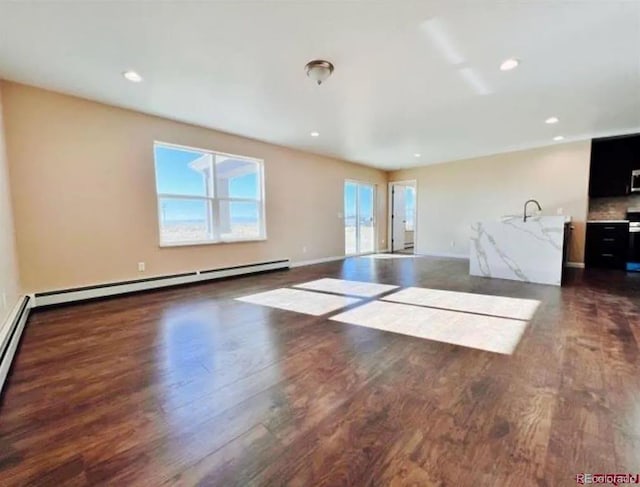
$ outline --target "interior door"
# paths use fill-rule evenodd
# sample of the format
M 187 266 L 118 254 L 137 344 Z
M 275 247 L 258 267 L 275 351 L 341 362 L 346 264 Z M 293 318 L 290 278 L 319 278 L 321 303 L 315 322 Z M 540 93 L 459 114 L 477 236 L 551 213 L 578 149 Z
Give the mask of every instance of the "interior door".
M 405 187 L 400 185 L 392 185 L 392 192 L 392 251 L 404 250 L 405 238 L 405 222 L 406 218 L 405 209 L 406 209 L 405 202 Z

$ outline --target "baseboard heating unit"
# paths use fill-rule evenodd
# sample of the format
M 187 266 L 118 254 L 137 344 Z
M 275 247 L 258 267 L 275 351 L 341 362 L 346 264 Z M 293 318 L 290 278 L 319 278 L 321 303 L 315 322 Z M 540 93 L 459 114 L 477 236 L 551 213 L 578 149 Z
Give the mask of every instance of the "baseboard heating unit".
M 34 307 L 38 307 L 109 296 L 130 293 L 158 288 L 225 278 L 278 270 L 289 269 L 291 265 L 289 259 L 278 260 L 205 270 L 201 270 L 185 273 L 110 283 L 37 293 L 34 296 L 35 300 Z
M 25 296 L 16 307 L 15 311 L 9 316 L 8 325 L 0 330 L 1 334 L 0 339 L 0 394 L 6 378 L 10 369 L 12 361 L 19 344 L 30 310 L 31 299 L 29 296 Z

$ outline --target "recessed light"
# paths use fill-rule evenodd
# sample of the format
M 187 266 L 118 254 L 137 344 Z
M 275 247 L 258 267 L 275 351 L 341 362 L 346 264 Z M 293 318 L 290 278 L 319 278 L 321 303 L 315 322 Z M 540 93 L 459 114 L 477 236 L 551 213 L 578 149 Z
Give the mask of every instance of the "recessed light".
M 505 71 L 509 71 L 519 66 L 520 60 L 516 58 L 509 58 L 502 62 L 500 66 L 500 70 Z
M 559 141 L 564 140 L 564 136 L 560 135 L 553 137 L 554 142 L 555 141 Z
M 320 132 L 314 131 L 309 134 L 313 137 L 319 137 L 320 134 L 318 133 Z
M 546 124 L 555 124 L 559 122 L 559 120 L 557 117 L 553 116 L 548 118 L 545 121 Z
M 142 81 L 143 79 L 141 75 L 134 71 L 130 70 L 122 73 L 123 77 L 129 81 L 137 83 Z
M 421 155 L 420 153 L 414 153 L 414 157 L 418 158 L 422 156 Z

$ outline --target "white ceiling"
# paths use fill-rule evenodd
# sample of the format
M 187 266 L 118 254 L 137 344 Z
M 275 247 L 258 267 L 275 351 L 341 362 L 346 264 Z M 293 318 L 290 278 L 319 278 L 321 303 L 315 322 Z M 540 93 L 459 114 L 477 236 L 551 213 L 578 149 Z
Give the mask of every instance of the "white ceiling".
M 0 77 L 280 144 L 388 169 L 406 167 L 551 144 L 554 135 L 563 134 L 567 141 L 601 135 L 640 131 L 640 1 L 409 1 L 240 1 L 230 2 L 0 2 Z M 329 59 L 337 68 L 327 83 L 318 88 L 305 75 L 303 66 L 313 58 Z M 497 69 L 502 61 L 512 55 L 522 60 L 519 69 L 505 73 Z M 145 82 L 134 85 L 120 76 L 128 68 L 142 73 Z M 543 121 L 554 114 L 561 122 L 552 126 Z M 311 138 L 308 133 L 318 130 L 321 137 Z

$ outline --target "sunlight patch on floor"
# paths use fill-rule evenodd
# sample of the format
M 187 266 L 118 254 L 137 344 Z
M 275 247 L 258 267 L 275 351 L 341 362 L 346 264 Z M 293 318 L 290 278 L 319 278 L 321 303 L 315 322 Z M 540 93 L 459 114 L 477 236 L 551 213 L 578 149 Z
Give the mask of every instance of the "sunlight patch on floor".
M 379 301 L 374 301 L 334 316 L 328 319 L 349 324 L 382 330 L 497 353 L 510 354 L 514 351 L 527 325 L 526 321 L 446 310 Z
M 373 297 L 398 288 L 399 286 L 366 282 L 354 281 L 329 278 L 324 278 L 293 286 L 298 288 L 342 294 L 364 297 Z
M 380 299 L 393 302 L 440 308 L 451 310 L 482 314 L 524 320 L 530 320 L 541 302 L 536 300 L 517 298 L 434 289 L 409 287 Z
M 360 299 L 319 293 L 301 290 L 283 288 L 236 298 L 236 300 L 249 303 L 311 315 L 318 316 L 337 310 L 360 301 Z

